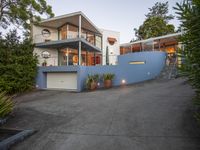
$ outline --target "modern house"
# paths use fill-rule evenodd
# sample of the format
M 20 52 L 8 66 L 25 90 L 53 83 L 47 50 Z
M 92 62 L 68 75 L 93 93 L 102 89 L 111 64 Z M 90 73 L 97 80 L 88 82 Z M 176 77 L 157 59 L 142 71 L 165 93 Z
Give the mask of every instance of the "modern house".
M 34 53 L 38 56 L 39 63 L 38 67 L 38 71 L 36 79 L 36 88 L 41 89 L 60 89 L 81 92 L 85 87 L 85 82 L 88 74 L 97 74 L 111 73 L 116 74 L 113 83 L 116 87 L 122 84 L 130 84 L 147 80 L 152 79 L 159 75 L 164 65 L 165 65 L 166 53 L 162 52 L 144 52 L 121 55 L 119 46 L 120 40 L 120 33 L 115 31 L 100 29 L 93 24 L 82 12 L 76 12 L 74 13 L 68 14 L 44 20 L 43 20 L 36 25 L 32 25 L 32 34 L 33 42 L 35 45 Z M 102 87 L 102 82 L 98 84 Z
M 119 36 L 120 36 L 119 32 L 112 31 L 106 30 L 101 30 L 95 25 L 81 12 L 76 12 L 74 13 L 68 14 L 48 19 L 42 21 L 36 25 L 32 25 L 32 35 L 33 41 L 35 45 L 34 53 L 38 56 L 39 65 L 56 66 L 72 66 L 76 65 L 87 66 L 92 66 L 106 64 L 105 60 L 106 56 L 104 56 L 106 53 L 106 47 L 112 44 L 114 47 L 110 53 L 110 55 L 119 55 Z M 109 64 L 115 64 L 117 61 L 117 57 L 111 58 Z

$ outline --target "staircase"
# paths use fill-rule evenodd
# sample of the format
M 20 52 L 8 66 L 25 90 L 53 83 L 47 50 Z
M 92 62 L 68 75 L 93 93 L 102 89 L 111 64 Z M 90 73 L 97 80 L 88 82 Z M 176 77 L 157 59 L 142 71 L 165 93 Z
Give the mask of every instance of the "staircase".
M 176 58 L 172 61 L 167 65 L 166 65 L 161 73 L 157 78 L 158 79 L 162 80 L 166 80 L 175 79 L 176 78 L 178 73 L 177 66 L 177 58 Z

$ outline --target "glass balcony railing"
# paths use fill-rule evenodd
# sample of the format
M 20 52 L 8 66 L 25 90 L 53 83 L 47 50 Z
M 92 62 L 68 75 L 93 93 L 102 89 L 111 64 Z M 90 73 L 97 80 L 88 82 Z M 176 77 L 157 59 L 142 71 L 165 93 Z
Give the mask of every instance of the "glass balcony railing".
M 40 43 L 52 41 L 57 41 L 58 39 L 58 32 L 52 32 L 50 33 L 42 34 L 38 34 L 33 37 L 34 44 L 35 43 Z
M 76 34 L 68 34 L 67 36 L 59 35 L 58 32 L 53 32 L 55 33 L 45 34 L 38 34 L 33 37 L 33 42 L 36 43 L 42 43 L 44 42 L 55 41 L 69 39 L 74 39 L 78 38 L 78 35 Z M 84 39 L 91 44 L 99 48 L 100 50 L 101 48 L 102 42 L 101 37 L 98 37 L 96 36 L 95 40 L 93 36 L 93 38 L 89 37 L 87 37 L 83 34 L 82 33 L 81 38 L 83 38 Z

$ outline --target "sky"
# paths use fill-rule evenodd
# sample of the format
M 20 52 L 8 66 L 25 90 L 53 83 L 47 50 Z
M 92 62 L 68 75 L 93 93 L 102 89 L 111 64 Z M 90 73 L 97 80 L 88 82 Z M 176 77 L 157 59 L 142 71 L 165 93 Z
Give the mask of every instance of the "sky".
M 150 8 L 157 2 L 166 2 L 166 0 L 111 0 L 46 0 L 48 4 L 52 6 L 53 11 L 56 17 L 57 16 L 62 15 L 74 12 L 81 11 L 99 28 L 100 28 L 117 31 L 120 32 L 120 43 L 126 43 L 130 41 L 134 36 L 133 28 L 137 28 L 142 24 L 145 19 L 145 14 L 149 13 L 148 12 L 148 8 Z M 175 6 L 176 2 L 181 2 L 181 0 L 168 0 L 169 4 L 169 13 L 175 15 L 175 12 L 172 7 Z M 178 27 L 179 23 L 179 21 L 175 18 L 174 20 L 169 22 L 175 25 L 175 27 Z

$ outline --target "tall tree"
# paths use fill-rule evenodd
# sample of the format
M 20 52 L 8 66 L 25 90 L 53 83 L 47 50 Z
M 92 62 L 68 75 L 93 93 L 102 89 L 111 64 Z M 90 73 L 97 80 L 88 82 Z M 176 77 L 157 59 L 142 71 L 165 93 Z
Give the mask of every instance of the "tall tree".
M 145 21 L 143 23 L 138 29 L 134 28 L 135 34 L 138 40 L 145 39 L 153 37 L 165 35 L 170 33 L 174 33 L 175 32 L 174 29 L 175 29 L 174 25 L 170 24 L 168 24 L 169 21 L 174 18 L 174 16 L 170 14 L 168 14 L 168 2 L 164 3 L 158 2 L 151 8 L 149 8 L 149 13 L 145 15 L 146 17 Z
M 147 18 L 154 17 L 159 17 L 163 18 L 163 20 L 167 22 L 172 19 L 174 19 L 174 16 L 170 14 L 168 14 L 169 12 L 168 8 L 169 6 L 168 2 L 163 3 L 159 2 L 156 2 L 154 6 L 151 8 L 149 8 L 149 13 L 145 15 Z
M 41 15 L 47 15 L 47 17 L 52 17 L 55 15 L 52 13 L 52 9 L 51 6 L 47 5 L 46 1 L 44 0 L 0 0 L 0 26 L 4 28 L 5 29 L 10 25 L 12 24 L 18 27 L 22 27 L 26 29 L 30 29 L 30 24 L 32 23 L 36 23 L 41 20 Z
M 199 111 L 196 116 L 198 117 L 199 121 L 200 121 L 200 25 L 200 1 L 198 0 L 184 0 L 183 3 L 177 3 L 177 5 L 175 8 L 177 12 L 179 18 L 181 22 L 181 27 L 184 32 L 184 33 L 180 40 L 184 46 L 184 50 L 182 52 L 185 58 L 184 64 L 183 64 L 181 69 L 182 73 L 188 77 L 190 82 L 196 89 L 197 96 L 196 97 L 196 103 L 198 108 L 197 110 Z

